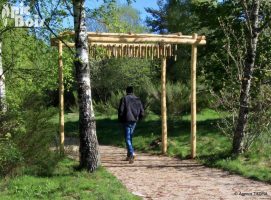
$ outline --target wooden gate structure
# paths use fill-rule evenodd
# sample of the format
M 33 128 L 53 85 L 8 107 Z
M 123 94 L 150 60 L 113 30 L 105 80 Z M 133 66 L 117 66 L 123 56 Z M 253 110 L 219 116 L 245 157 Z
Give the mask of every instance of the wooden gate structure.
M 152 59 L 157 58 L 161 59 L 161 107 L 162 129 L 162 153 L 167 153 L 167 117 L 166 94 L 166 59 L 173 56 L 176 61 L 177 55 L 177 45 L 191 45 L 192 48 L 191 53 L 191 158 L 195 158 L 196 154 L 196 75 L 197 53 L 197 45 L 205 45 L 206 41 L 205 36 L 198 36 L 195 32 L 192 36 L 187 35 L 183 35 L 180 33 L 163 35 L 153 34 L 136 34 L 106 33 L 88 32 L 89 52 L 90 56 L 95 57 L 98 49 L 104 49 L 104 53 L 108 58 L 113 57 L 117 58 L 122 57 L 131 57 Z M 55 46 L 58 47 L 59 55 L 59 102 L 60 106 L 59 119 L 60 145 L 61 149 L 64 150 L 64 95 L 63 72 L 62 47 L 74 47 L 75 43 L 66 42 L 65 39 L 68 36 L 73 36 L 75 32 L 64 32 L 57 37 L 51 39 L 51 46 Z

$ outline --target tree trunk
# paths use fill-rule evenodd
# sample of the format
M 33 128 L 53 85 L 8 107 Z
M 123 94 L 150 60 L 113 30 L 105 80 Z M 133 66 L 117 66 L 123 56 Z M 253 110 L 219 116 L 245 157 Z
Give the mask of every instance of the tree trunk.
M 248 26 L 251 26 L 250 33 L 248 36 L 247 41 L 248 41 L 247 50 L 243 72 L 243 76 L 241 85 L 240 98 L 239 100 L 240 104 L 239 113 L 237 123 L 234 134 L 233 143 L 233 149 L 232 149 L 234 154 L 239 154 L 243 153 L 245 149 L 244 144 L 244 137 L 246 133 L 246 128 L 248 119 L 250 100 L 250 96 L 251 80 L 255 63 L 256 54 L 259 32 L 258 34 L 258 30 L 259 22 L 258 24 L 259 16 L 259 1 L 254 1 L 251 12 L 251 16 L 246 20 L 251 22 L 249 23 L 247 22 Z
M 5 80 L 3 67 L 2 58 L 2 38 L 0 38 L 0 111 L 2 112 L 6 112 L 7 109 L 5 99 L 6 101 L 5 86 Z
M 90 72 L 88 50 L 88 42 L 86 25 L 85 18 L 85 0 L 73 0 L 74 16 L 75 42 L 76 51 L 76 55 L 74 63 L 76 71 L 76 75 L 78 91 L 79 115 L 79 122 L 80 144 L 80 149 L 79 147 L 80 155 L 80 168 L 85 168 L 92 173 L 100 164 L 99 147 L 97 138 L 96 133 L 96 125 L 93 107 L 91 93 Z

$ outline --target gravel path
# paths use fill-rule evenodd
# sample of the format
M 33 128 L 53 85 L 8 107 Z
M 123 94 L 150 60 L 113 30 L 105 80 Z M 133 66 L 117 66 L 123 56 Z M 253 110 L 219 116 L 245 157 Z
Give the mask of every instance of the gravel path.
M 100 146 L 102 162 L 102 165 L 110 172 L 114 175 L 127 187 L 129 191 L 136 195 L 140 196 L 144 199 L 167 200 L 208 200 L 218 199 L 221 200 L 238 200 L 236 199 L 253 200 L 260 199 L 271 200 L 271 185 L 260 182 L 247 179 L 237 175 L 232 175 L 229 173 L 221 170 L 205 167 L 192 160 L 181 160 L 164 156 L 156 156 L 148 154 L 139 153 L 133 165 L 124 160 L 126 155 L 125 149 L 111 146 Z M 73 145 L 69 148 L 71 154 L 73 151 L 73 158 L 78 155 L 78 147 Z

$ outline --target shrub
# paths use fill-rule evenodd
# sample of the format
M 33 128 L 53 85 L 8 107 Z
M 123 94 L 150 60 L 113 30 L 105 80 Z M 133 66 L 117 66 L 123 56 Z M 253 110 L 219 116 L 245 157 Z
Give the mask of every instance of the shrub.
M 271 126 L 270 121 L 271 108 L 270 110 L 271 96 L 271 90 L 270 86 L 266 85 L 261 85 L 258 90 L 258 94 L 254 95 L 251 100 L 249 116 L 248 117 L 248 121 L 244 137 L 244 147 L 246 152 L 258 138 L 264 134 L 270 134 L 270 130 Z M 223 133 L 231 139 L 233 139 L 234 133 L 236 126 L 238 118 L 239 104 L 239 90 L 233 88 L 225 87 L 220 91 L 220 94 L 212 93 L 215 98 L 213 104 L 215 109 L 219 112 L 223 119 L 218 123 L 218 126 Z
M 94 105 L 96 111 L 103 114 L 112 115 L 116 114 L 119 106 L 120 100 L 125 94 L 126 94 L 124 90 L 122 91 L 118 90 L 115 92 L 111 92 L 110 96 L 106 102 L 99 102 Z M 149 108 L 150 103 L 151 95 L 148 90 L 148 85 L 145 85 L 144 89 L 143 87 L 141 88 L 135 87 L 135 95 L 139 97 L 141 97 L 140 98 L 145 109 L 146 114 L 147 113 Z
M 22 105 L 20 110 L 10 111 L 4 114 L 0 114 L 0 175 L 4 176 L 16 173 L 20 173 L 24 172 L 42 175 L 51 173 L 58 160 L 57 154 L 50 149 L 55 139 L 57 131 L 55 126 L 50 121 L 51 117 L 56 114 L 56 110 L 52 108 L 46 108 L 41 100 L 39 96 L 32 95 L 25 99 Z
M 191 94 L 190 88 L 186 85 L 178 82 L 176 83 L 167 83 L 166 87 L 167 91 L 167 111 L 169 116 L 180 116 L 186 114 L 190 111 L 190 92 Z M 161 113 L 161 85 L 155 85 L 147 81 L 144 85 L 140 86 L 134 88 L 136 96 L 140 97 L 144 107 L 146 115 L 150 112 L 160 115 Z M 115 92 L 111 92 L 110 96 L 106 102 L 101 102 L 95 103 L 95 108 L 97 112 L 110 115 L 116 114 L 119 104 L 120 99 L 125 95 L 125 91 L 119 91 L 119 90 Z M 202 108 L 206 107 L 207 103 L 206 96 L 206 92 L 200 92 L 197 101 L 198 101 L 197 106 L 198 111 Z
M 14 137 L 14 141 L 24 160 L 24 165 L 27 173 L 32 173 L 40 175 L 49 174 L 52 172 L 57 162 L 57 154 L 49 149 L 54 142 L 57 133 L 56 126 L 52 124 L 49 120 L 56 114 L 56 110 L 53 108 L 46 109 L 48 108 L 42 107 L 36 107 L 27 111 L 23 115 L 23 123 L 24 131 L 18 132 Z
M 166 88 L 167 90 L 167 100 L 168 112 L 169 114 L 174 116 L 178 115 L 182 115 L 187 112 L 190 111 L 190 88 L 189 88 L 185 85 L 178 82 L 177 84 L 168 83 Z
M 112 92 L 111 91 L 111 95 L 108 101 L 108 105 L 110 105 L 114 110 L 116 113 L 116 109 L 117 111 L 119 106 L 120 100 L 125 94 L 124 91 L 119 91 L 118 89 L 118 91 L 114 93 Z
M 169 116 L 177 116 L 183 115 L 188 112 L 190 111 L 190 98 L 189 100 L 190 94 L 190 90 L 186 85 L 179 83 L 174 83 L 176 84 L 171 83 L 167 83 L 166 87 L 167 93 L 166 91 L 167 99 L 167 111 Z M 154 112 L 156 114 L 160 115 L 161 111 L 161 86 L 159 85 L 156 87 L 152 88 L 151 92 L 150 90 L 151 95 L 150 106 L 150 110 Z
M 4 175 L 12 173 L 14 169 L 16 169 L 22 160 L 22 156 L 14 143 L 12 139 L 12 134 L 15 129 L 16 129 L 17 121 L 15 120 L 13 115 L 6 113 L 0 113 L 0 176 L 4 176 Z
M 106 115 L 111 115 L 109 116 L 116 114 L 117 112 L 116 108 L 112 106 L 109 102 L 97 102 L 99 103 L 94 102 L 94 106 L 95 112 Z

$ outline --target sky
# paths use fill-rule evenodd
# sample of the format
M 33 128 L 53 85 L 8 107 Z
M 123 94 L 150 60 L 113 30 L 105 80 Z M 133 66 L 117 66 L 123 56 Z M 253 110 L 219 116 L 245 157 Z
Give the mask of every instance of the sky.
M 157 10 L 158 6 L 156 2 L 156 0 L 137 0 L 136 2 L 131 5 L 136 9 L 140 11 L 141 17 L 144 20 L 148 14 L 146 12 L 144 8 L 148 7 L 152 8 L 156 8 Z

